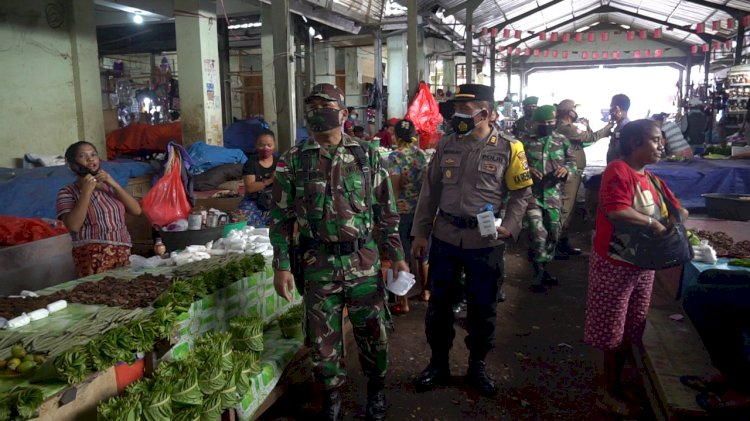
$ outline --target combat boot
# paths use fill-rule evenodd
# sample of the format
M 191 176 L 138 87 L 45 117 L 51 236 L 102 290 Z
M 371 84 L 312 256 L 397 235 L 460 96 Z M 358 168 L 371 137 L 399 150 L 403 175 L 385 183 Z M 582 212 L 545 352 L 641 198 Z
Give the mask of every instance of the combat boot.
M 386 409 L 385 386 L 385 377 L 373 377 L 368 380 L 367 389 L 366 421 L 380 421 L 385 420 Z
M 322 414 L 321 419 L 327 421 L 338 421 L 340 416 L 342 399 L 338 388 L 333 389 L 324 391 Z
M 556 252 L 555 258 L 559 260 L 564 260 L 568 258 L 568 256 L 575 256 L 579 255 L 583 252 L 580 248 L 576 248 L 571 245 L 568 238 L 563 238 L 558 241 L 556 249 L 557 253 Z
M 430 390 L 437 385 L 445 383 L 450 379 L 450 371 L 447 357 L 437 359 L 433 358 L 429 364 L 414 381 L 417 392 L 422 392 Z
M 498 389 L 494 381 L 490 378 L 486 372 L 486 366 L 484 361 L 480 359 L 469 359 L 469 367 L 466 376 L 467 383 L 473 386 L 481 396 L 492 397 L 496 395 L 498 391 Z
M 532 261 L 533 274 L 532 276 L 530 288 L 532 292 L 541 293 L 546 292 L 546 288 L 544 284 L 544 276 L 546 272 L 544 265 L 536 261 Z

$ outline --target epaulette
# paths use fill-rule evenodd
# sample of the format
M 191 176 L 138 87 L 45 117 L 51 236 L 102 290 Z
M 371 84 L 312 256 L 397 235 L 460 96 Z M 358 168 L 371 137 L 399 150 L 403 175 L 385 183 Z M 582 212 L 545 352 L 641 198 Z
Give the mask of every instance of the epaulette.
M 502 132 L 503 133 L 499 133 L 499 134 L 501 137 L 509 142 L 513 143 L 514 142 L 518 142 L 520 141 L 508 133 Z

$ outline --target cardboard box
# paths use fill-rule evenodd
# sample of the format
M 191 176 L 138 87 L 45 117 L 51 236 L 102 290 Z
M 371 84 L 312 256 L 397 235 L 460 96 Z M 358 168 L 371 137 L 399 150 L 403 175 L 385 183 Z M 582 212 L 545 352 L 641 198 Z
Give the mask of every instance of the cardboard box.
M 62 391 L 44 402 L 40 408 L 39 415 L 34 421 L 58 421 L 62 420 L 73 421 L 97 421 L 97 404 L 102 401 L 114 396 L 118 393 L 115 368 L 111 367 L 107 371 L 96 373 L 83 382 Z

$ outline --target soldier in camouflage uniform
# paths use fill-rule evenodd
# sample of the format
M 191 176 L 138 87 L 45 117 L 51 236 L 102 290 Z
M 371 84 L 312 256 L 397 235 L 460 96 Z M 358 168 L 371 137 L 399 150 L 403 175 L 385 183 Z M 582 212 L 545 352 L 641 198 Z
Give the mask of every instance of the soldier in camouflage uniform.
M 531 289 L 536 292 L 545 292 L 545 285 L 555 285 L 558 281 L 547 273 L 545 266 L 553 257 L 561 228 L 560 213 L 562 205 L 561 193 L 564 182 L 568 175 L 576 172 L 576 163 L 570 143 L 566 137 L 554 131 L 557 122 L 555 116 L 555 106 L 545 105 L 535 111 L 532 118 L 537 127 L 534 135 L 530 134 L 522 139 L 533 181 L 532 196 L 526 213 L 531 244 L 529 256 L 534 268 Z
M 529 134 L 533 134 L 535 130 L 535 126 L 532 120 L 533 113 L 537 109 L 538 101 L 538 97 L 534 96 L 530 96 L 522 101 L 523 112 L 523 116 L 517 120 L 513 130 L 513 134 L 517 139 L 521 139 Z
M 561 214 L 562 230 L 557 249 L 558 255 L 565 258 L 570 255 L 581 255 L 581 250 L 572 246 L 569 241 L 567 231 L 572 219 L 572 212 L 576 202 L 576 198 L 586 164 L 586 158 L 584 149 L 600 139 L 611 135 L 611 130 L 614 125 L 611 121 L 601 129 L 595 132 L 590 128 L 587 120 L 581 118 L 580 122 L 586 126 L 586 130 L 579 129 L 574 123 L 579 121 L 576 109 L 577 104 L 572 99 L 567 99 L 560 102 L 557 106 L 557 122 L 556 131 L 566 137 L 570 141 L 577 168 L 576 172 L 570 173 L 563 189 L 562 200 L 563 204 Z
M 330 84 L 318 84 L 305 100 L 307 125 L 312 134 L 311 138 L 283 154 L 277 163 L 271 217 L 270 235 L 274 250 L 274 286 L 279 295 L 289 300 L 293 283 L 289 254 L 295 222 L 299 225 L 299 250 L 303 253 L 301 264 L 304 274 L 304 303 L 306 311 L 306 338 L 311 347 L 315 377 L 325 388 L 324 419 L 339 418 L 341 400 L 339 389 L 345 381 L 342 332 L 343 311 L 346 306 L 360 354 L 362 369 L 369 378 L 366 414 L 368 420 L 381 420 L 385 418 L 384 384 L 387 367 L 387 342 L 386 325 L 390 323 L 381 271 L 378 246 L 393 263 L 394 269 L 408 271 L 398 231 L 399 219 L 388 174 L 383 168 L 374 150 L 342 133 L 341 126 L 347 117 L 342 90 Z

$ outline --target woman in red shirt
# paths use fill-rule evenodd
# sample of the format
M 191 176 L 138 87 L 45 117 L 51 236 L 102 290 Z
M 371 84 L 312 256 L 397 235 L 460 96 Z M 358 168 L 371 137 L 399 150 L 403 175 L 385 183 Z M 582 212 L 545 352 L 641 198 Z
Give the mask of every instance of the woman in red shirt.
M 664 145 L 660 130 L 653 121 L 644 119 L 631 122 L 624 126 L 621 133 L 621 146 L 622 158 L 611 162 L 603 172 L 594 238 L 594 250 L 591 254 L 589 265 L 589 280 L 584 338 L 585 342 L 603 351 L 600 378 L 600 394 L 597 404 L 602 409 L 625 416 L 634 416 L 639 409 L 625 400 L 622 392 L 620 375 L 633 343 L 637 344 L 641 342 L 649 306 L 655 271 L 640 268 L 631 263 L 636 252 L 630 241 L 630 234 L 634 226 L 661 235 L 667 232 L 667 227 L 675 220 L 668 214 L 665 200 L 671 201 L 679 210 L 684 222 L 688 215 L 663 181 L 645 169 L 646 165 L 656 163 L 663 153 Z

